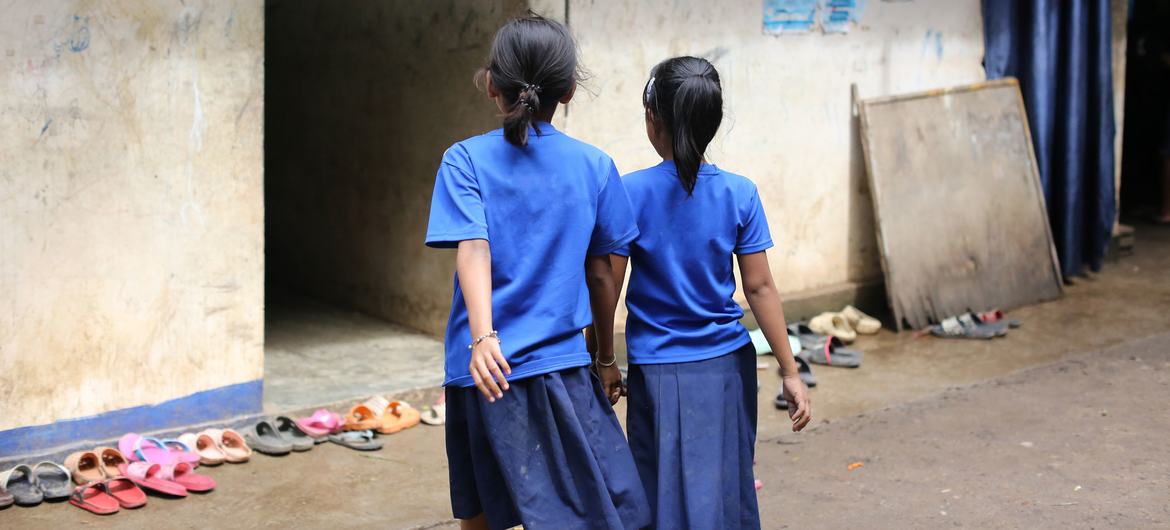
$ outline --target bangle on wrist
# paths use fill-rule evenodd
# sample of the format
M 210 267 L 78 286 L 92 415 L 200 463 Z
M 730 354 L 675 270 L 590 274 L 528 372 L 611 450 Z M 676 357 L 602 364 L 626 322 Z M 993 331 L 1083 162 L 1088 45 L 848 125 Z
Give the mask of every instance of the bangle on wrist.
M 603 367 L 609 367 L 614 366 L 617 360 L 615 354 L 612 359 L 609 363 L 605 363 L 601 361 L 600 355 L 599 354 L 595 360 L 596 364 Z

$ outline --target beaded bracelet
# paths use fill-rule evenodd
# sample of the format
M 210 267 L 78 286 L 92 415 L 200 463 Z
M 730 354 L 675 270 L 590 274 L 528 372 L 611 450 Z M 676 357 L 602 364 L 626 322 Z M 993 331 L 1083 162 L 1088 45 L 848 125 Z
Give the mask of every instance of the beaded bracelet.
M 498 331 L 492 330 L 490 333 L 480 336 L 474 339 L 472 343 L 468 345 L 468 349 L 472 350 L 482 342 L 489 338 L 494 338 L 499 344 L 503 344 L 498 335 Z

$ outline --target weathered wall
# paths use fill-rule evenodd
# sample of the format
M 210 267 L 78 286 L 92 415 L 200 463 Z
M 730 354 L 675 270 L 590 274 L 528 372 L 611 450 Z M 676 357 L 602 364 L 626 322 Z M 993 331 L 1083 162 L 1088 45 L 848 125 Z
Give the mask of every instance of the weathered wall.
M 31 2 L 12 0 L 0 4 L 0 231 L 0 431 L 159 402 L 262 377 L 263 211 L 262 201 L 263 15 L 261 0 L 188 0 L 184 3 L 147 0 Z
M 442 334 L 450 304 L 454 253 L 424 248 L 423 243 L 435 173 L 444 150 L 456 141 L 498 127 L 497 108 L 471 84 L 474 71 L 483 65 L 493 34 L 506 17 L 522 12 L 523 4 L 517 1 L 444 0 L 440 1 L 270 0 L 268 4 L 268 99 L 266 200 L 269 218 L 267 231 L 270 278 L 293 288 L 435 334 Z
M 720 167 L 752 177 L 760 189 L 776 244 L 770 253 L 773 272 L 783 291 L 794 292 L 880 278 L 881 273 L 861 150 L 851 109 L 850 84 L 856 83 L 863 98 L 976 82 L 984 79 L 982 21 L 979 0 L 868 2 L 860 27 L 845 35 L 806 34 L 777 37 L 763 34 L 761 0 L 659 2 L 651 0 L 633 0 L 621 3 L 573 1 L 569 5 L 569 23 L 580 43 L 583 60 L 594 76 L 589 84 L 597 97 L 582 94 L 570 105 L 566 126 L 569 133 L 601 147 L 615 158 L 623 173 L 658 162 L 645 136 L 640 98 L 651 67 L 666 57 L 685 54 L 709 57 L 720 71 L 725 93 L 725 121 L 708 154 Z M 559 11 L 555 2 L 541 2 L 554 12 Z

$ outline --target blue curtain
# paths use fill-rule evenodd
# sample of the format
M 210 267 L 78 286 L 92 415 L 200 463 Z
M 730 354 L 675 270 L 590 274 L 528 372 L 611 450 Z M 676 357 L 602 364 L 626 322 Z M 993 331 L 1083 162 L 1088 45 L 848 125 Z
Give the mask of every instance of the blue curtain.
M 989 79 L 1017 77 L 1023 93 L 1057 252 L 1065 278 L 1081 274 L 1086 263 L 1095 271 L 1100 269 L 1111 235 L 1115 214 L 1114 177 L 1114 146 L 1115 124 L 1113 111 L 1110 0 L 983 0 L 986 73 Z

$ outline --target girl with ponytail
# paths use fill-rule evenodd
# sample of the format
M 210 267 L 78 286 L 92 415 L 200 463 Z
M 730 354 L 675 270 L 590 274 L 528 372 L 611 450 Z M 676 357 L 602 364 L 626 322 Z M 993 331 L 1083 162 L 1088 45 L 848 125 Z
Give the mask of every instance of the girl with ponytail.
M 629 442 L 653 512 L 654 528 L 760 528 L 753 473 L 757 394 L 756 355 L 746 329 L 739 321 L 744 312 L 732 298 L 736 288 L 732 265 L 737 259 L 747 300 L 780 365 L 793 431 L 801 431 L 811 418 L 808 399 L 789 346 L 781 303 L 769 269 L 766 250 L 773 245 L 756 186 L 749 180 L 708 163 L 704 155 L 724 116 L 719 74 L 710 62 L 696 57 L 676 57 L 654 66 L 643 93 L 647 136 L 663 163 L 623 177 L 640 229 L 640 237 L 618 249 L 612 259 L 615 282 L 620 287 L 628 260 L 632 262 L 627 303 L 629 311 L 626 333 L 629 360 L 627 424 Z
M 503 128 L 453 144 L 439 163 L 425 244 L 439 248 L 457 248 L 454 292 L 446 336 L 446 440 L 453 514 L 465 529 L 544 528 L 634 529 L 650 524 L 649 508 L 630 451 L 607 396 L 590 367 L 613 386 L 621 379 L 614 359 L 612 329 L 618 288 L 614 285 L 609 255 L 639 233 L 613 160 L 598 149 L 560 133 L 549 123 L 558 106 L 572 99 L 578 75 L 576 46 L 564 25 L 531 14 L 508 22 L 495 34 L 487 67 L 477 77 L 503 114 Z M 593 322 L 600 347 L 594 358 L 589 354 L 581 330 Z

